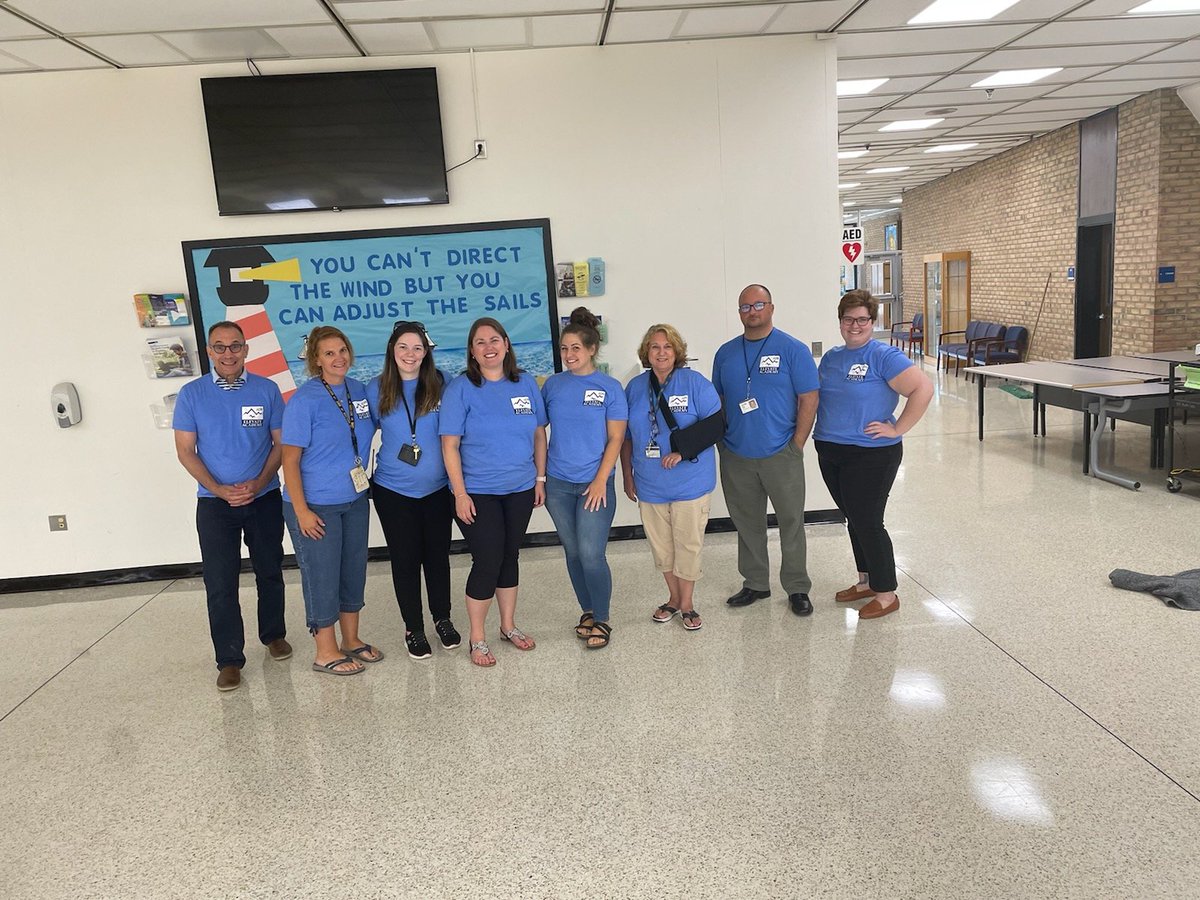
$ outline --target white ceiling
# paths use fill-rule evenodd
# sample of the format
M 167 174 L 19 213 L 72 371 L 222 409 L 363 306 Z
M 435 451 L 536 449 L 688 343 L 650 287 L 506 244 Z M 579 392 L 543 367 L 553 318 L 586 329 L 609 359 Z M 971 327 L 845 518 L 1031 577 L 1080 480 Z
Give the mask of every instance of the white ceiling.
M 173 65 L 220 61 L 355 57 L 498 49 L 649 42 L 795 33 L 838 34 L 839 79 L 889 78 L 871 94 L 838 101 L 841 149 L 871 148 L 865 156 L 840 161 L 841 182 L 861 185 L 841 192 L 849 211 L 890 206 L 902 191 L 991 156 L 1020 143 L 1160 87 L 1178 87 L 1200 80 L 1200 13 L 1128 17 L 1140 0 L 1020 0 L 990 21 L 937 26 L 907 26 L 932 0 L 802 0 L 796 3 L 735 0 L 93 0 L 0 0 L 0 74 Z M 973 83 L 1000 69 L 1063 67 L 1061 71 L 1029 86 L 995 88 L 990 97 Z M 925 131 L 879 132 L 889 121 L 933 117 L 944 120 Z M 954 153 L 924 153 L 935 144 L 977 142 L 977 147 Z M 872 168 L 909 166 L 900 173 L 868 174 Z

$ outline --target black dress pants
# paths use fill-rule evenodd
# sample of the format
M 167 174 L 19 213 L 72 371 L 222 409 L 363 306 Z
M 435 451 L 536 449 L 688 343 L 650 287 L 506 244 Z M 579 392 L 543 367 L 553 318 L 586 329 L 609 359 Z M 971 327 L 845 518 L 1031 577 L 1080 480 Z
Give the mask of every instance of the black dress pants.
M 449 618 L 451 609 L 449 550 L 453 512 L 453 499 L 449 489 L 445 487 L 422 498 L 411 498 L 375 483 L 372 487 L 372 496 L 388 548 L 395 594 L 407 632 L 424 632 L 424 625 L 420 587 L 421 574 L 423 569 L 429 610 L 434 623 Z

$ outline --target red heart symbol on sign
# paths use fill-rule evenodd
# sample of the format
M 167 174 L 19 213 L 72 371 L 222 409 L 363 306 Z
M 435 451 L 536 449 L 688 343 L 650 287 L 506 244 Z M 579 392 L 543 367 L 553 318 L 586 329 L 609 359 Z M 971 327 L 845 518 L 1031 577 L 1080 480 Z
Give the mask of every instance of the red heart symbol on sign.
M 844 243 L 842 246 L 842 251 L 847 260 L 852 263 L 858 258 L 862 251 L 862 244 L 857 241 L 852 243 Z

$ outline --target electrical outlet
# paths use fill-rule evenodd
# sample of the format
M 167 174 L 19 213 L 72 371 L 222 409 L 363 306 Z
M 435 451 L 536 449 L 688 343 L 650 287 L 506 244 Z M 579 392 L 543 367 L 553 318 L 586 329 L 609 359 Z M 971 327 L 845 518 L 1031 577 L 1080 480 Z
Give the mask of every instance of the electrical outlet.
M 822 355 L 823 347 L 823 341 L 812 341 L 811 346 L 811 352 L 814 357 L 819 357 Z
M 49 527 L 51 532 L 62 531 L 68 530 L 67 521 L 65 514 L 63 515 L 49 515 Z
M 486 140 L 480 139 L 475 139 L 474 144 L 475 158 L 480 159 L 486 159 L 488 154 L 487 149 L 487 144 Z

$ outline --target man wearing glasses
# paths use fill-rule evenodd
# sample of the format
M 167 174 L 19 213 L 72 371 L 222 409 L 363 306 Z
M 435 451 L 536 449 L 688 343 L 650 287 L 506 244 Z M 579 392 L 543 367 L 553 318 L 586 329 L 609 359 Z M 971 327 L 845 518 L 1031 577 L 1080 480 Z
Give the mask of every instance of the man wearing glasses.
M 285 638 L 282 536 L 284 528 L 278 472 L 282 455 L 281 437 L 283 402 L 279 388 L 271 380 L 245 371 L 248 346 L 240 325 L 224 320 L 209 328 L 207 353 L 212 365 L 210 375 L 187 383 L 179 393 L 173 417 L 177 458 L 198 483 L 197 522 L 211 635 L 219 673 L 216 685 L 221 692 L 238 688 L 245 663 L 243 625 L 238 594 L 242 539 L 248 548 L 257 584 L 259 637 L 274 660 L 288 659 L 293 650 Z
M 738 566 L 744 586 L 726 601 L 731 606 L 746 606 L 770 595 L 770 573 L 767 544 L 767 503 L 769 499 L 777 516 L 782 558 L 780 579 L 793 613 L 803 617 L 812 613 L 804 527 L 805 483 L 803 449 L 811 433 L 817 408 L 819 383 L 816 366 L 808 346 L 773 326 L 773 304 L 767 287 L 755 284 L 746 287 L 739 296 L 738 309 L 745 333 L 721 346 L 713 360 L 713 382 L 722 399 L 728 425 L 725 438 L 720 447 L 722 485 L 727 507 L 738 534 Z

